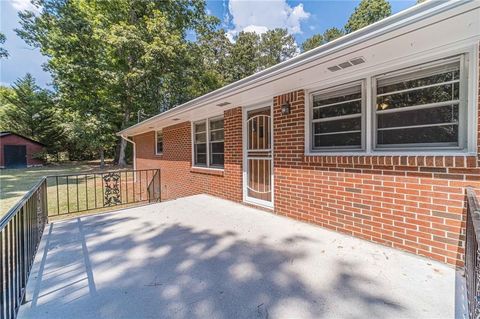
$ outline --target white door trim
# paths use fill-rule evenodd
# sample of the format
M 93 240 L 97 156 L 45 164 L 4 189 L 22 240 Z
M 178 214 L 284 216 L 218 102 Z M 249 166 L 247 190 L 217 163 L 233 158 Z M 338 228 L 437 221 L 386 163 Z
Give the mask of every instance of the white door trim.
M 242 147 L 243 151 L 242 158 L 243 165 L 242 172 L 243 196 L 243 202 L 265 207 L 271 209 L 275 208 L 274 207 L 274 138 L 273 134 L 274 130 L 273 111 L 273 104 L 271 99 L 266 101 L 262 102 L 242 108 Z M 248 144 L 247 135 L 247 124 L 248 112 L 253 110 L 263 108 L 267 108 L 265 107 L 270 107 L 270 115 L 271 123 L 270 127 L 271 131 L 270 133 L 271 141 L 271 200 L 270 202 L 249 197 L 247 185 L 248 185 L 248 177 L 247 166 L 248 168 L 247 153 Z

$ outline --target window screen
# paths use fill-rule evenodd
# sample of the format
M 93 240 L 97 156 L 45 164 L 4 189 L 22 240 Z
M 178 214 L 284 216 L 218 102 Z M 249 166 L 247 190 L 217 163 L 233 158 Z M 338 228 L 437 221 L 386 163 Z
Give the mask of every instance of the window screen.
M 438 66 L 413 70 L 400 75 L 378 79 L 376 94 L 376 133 L 377 147 L 397 147 L 420 146 L 424 147 L 453 146 L 459 146 L 460 91 L 460 62 L 457 61 Z
M 313 149 L 334 148 L 361 148 L 362 142 L 362 111 L 363 107 L 362 88 L 362 84 L 358 84 L 326 93 L 319 92 L 313 95 L 312 100 L 313 104 L 312 109 L 312 133 L 313 137 L 312 141 Z
M 163 152 L 163 136 L 162 131 L 157 131 L 156 134 L 156 154 L 162 154 Z

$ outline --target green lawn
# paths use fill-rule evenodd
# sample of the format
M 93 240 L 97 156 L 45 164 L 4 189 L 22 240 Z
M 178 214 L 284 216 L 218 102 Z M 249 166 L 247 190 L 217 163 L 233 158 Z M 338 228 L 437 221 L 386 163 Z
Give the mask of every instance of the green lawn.
M 50 165 L 42 167 L 19 169 L 8 169 L 0 170 L 0 216 L 4 215 L 42 176 L 49 175 L 58 175 L 101 172 L 97 164 L 77 163 L 76 164 L 60 165 Z M 92 176 L 86 176 L 79 176 L 78 187 L 77 186 L 77 177 L 70 177 L 67 185 L 66 177 L 59 177 L 58 198 L 57 200 L 57 188 L 55 178 L 48 179 L 49 214 L 55 214 L 57 207 L 57 202 L 60 207 L 60 211 L 66 211 L 68 207 L 72 210 L 82 210 L 86 208 L 87 200 L 85 195 L 88 193 L 89 209 L 96 205 L 101 206 L 102 194 L 101 182 L 101 178 L 94 180 Z M 109 170 L 118 170 L 118 168 L 111 166 L 107 167 L 102 171 Z M 128 195 L 123 190 L 122 191 L 124 196 Z M 77 202 L 77 192 L 80 196 Z

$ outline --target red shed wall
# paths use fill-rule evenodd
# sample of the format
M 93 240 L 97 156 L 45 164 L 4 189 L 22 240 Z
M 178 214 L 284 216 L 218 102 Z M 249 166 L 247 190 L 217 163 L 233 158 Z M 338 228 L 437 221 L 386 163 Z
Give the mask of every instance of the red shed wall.
M 34 154 L 38 153 L 44 150 L 44 147 L 41 145 L 33 142 L 20 136 L 12 134 L 0 137 L 0 167 L 4 167 L 4 145 L 26 145 L 27 161 L 27 165 L 30 166 L 37 165 L 41 165 L 45 163 L 40 159 L 33 158 Z

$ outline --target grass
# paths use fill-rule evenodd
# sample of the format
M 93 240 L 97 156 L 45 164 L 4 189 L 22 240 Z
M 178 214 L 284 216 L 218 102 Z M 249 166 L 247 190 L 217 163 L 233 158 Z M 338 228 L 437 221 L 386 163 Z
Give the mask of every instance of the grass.
M 58 188 L 56 178 L 49 178 L 47 181 L 48 188 L 47 192 L 49 207 L 49 215 L 56 215 L 60 213 L 70 212 L 87 209 L 91 209 L 95 207 L 103 206 L 103 195 L 102 180 L 101 176 L 87 175 L 83 175 L 76 177 L 69 177 L 67 182 L 67 177 L 58 177 Z M 41 167 L 21 169 L 8 169 L 0 170 L 0 216 L 2 216 L 34 185 L 45 175 L 87 174 L 91 174 L 108 170 L 119 170 L 119 167 L 108 166 L 103 170 L 99 169 L 98 164 L 86 163 L 73 163 L 65 165 L 52 165 Z M 122 200 L 125 201 L 129 195 L 130 202 L 135 195 L 138 201 L 138 194 L 134 194 L 133 189 L 133 173 L 122 173 L 122 185 L 121 192 Z M 147 176 L 141 178 L 146 183 Z

